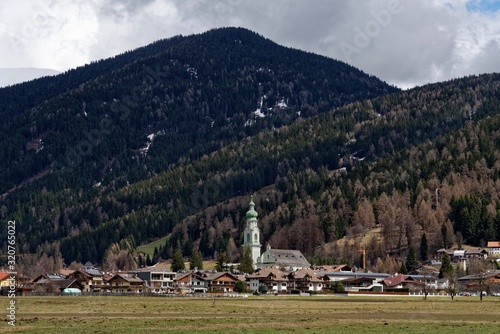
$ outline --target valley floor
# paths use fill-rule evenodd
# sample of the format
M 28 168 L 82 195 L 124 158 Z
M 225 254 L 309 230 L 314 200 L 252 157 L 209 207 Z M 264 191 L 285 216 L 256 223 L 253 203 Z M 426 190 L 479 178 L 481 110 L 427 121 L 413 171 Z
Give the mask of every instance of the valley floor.
M 207 333 L 211 332 L 230 333 L 346 333 L 470 333 L 474 332 L 497 333 L 500 320 L 500 298 L 487 296 L 482 303 L 478 297 L 457 297 L 454 302 L 446 298 L 429 298 L 425 300 L 418 298 L 344 297 L 334 296 L 298 297 L 252 296 L 248 298 L 179 298 L 127 296 L 79 297 L 17 297 L 16 327 L 12 327 L 3 322 L 0 331 L 11 333 L 162 333 Z

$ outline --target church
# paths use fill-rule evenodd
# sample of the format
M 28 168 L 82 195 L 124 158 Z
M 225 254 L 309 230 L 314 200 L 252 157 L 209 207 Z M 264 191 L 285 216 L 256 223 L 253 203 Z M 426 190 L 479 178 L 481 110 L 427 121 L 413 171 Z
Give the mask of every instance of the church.
M 257 219 L 258 214 L 255 210 L 255 204 L 252 197 L 249 205 L 249 209 L 246 214 L 246 226 L 244 232 L 244 246 L 250 246 L 253 261 L 255 269 L 266 268 L 271 268 L 282 269 L 290 271 L 294 271 L 302 269 L 306 269 L 310 268 L 310 264 L 300 251 L 296 250 L 273 249 L 269 243 L 267 244 L 265 252 L 261 254 L 260 232 Z

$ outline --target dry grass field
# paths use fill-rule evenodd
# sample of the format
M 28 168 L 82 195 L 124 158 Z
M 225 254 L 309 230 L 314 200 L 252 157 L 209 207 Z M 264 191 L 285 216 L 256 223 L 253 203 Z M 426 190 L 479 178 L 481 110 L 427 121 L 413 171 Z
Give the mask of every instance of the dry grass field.
M 246 298 L 182 298 L 127 296 L 79 297 L 17 297 L 17 327 L 8 326 L 6 321 L 0 326 L 0 332 L 13 333 L 171 333 L 377 333 L 498 333 L 500 329 L 500 298 L 488 297 L 481 303 L 478 297 L 459 297 L 453 302 L 449 298 L 437 297 L 426 300 L 414 297 L 308 297 L 254 296 Z

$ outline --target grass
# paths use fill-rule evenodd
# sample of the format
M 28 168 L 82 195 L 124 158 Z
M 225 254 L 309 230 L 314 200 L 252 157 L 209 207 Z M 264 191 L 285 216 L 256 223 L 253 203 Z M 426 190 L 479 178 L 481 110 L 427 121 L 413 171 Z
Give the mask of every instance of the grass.
M 316 333 L 427 333 L 498 333 L 500 308 L 499 298 L 488 297 L 481 303 L 478 298 L 462 297 L 454 301 L 441 297 L 431 298 L 425 301 L 420 298 L 330 297 L 298 297 L 264 296 L 244 298 L 182 298 L 127 296 L 100 296 L 96 297 L 17 297 L 17 327 L 8 326 L 6 321 L 1 325 L 0 332 L 19 333 L 162 333 Z
M 161 245 L 162 248 L 164 246 L 166 241 L 169 236 L 166 236 L 162 238 L 152 242 L 148 244 L 137 247 L 137 252 L 143 252 L 146 254 L 150 254 L 148 255 L 152 258 L 154 254 L 154 251 L 155 247 L 159 250 Z

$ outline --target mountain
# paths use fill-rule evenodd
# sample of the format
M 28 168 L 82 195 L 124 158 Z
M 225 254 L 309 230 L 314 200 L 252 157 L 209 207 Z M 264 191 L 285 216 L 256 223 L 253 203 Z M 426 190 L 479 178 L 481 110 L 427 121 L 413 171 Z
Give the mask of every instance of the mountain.
M 227 250 L 233 260 L 237 258 L 249 195 L 254 193 L 264 238 L 277 248 L 297 248 L 309 257 L 345 259 L 355 263 L 358 246 L 366 247 L 370 267 L 387 265 L 386 254 L 400 256 L 426 232 L 432 249 L 447 240 L 463 238 L 476 245 L 500 235 L 496 213 L 498 144 L 497 133 L 500 77 L 496 74 L 470 77 L 422 87 L 403 92 L 342 62 L 284 47 L 242 28 L 226 28 L 186 37 L 179 36 L 52 77 L 0 90 L 0 115 L 5 122 L 1 130 L 0 183 L 2 219 L 15 219 L 18 227 L 17 243 L 24 254 L 59 249 L 67 263 L 75 260 L 101 262 L 107 250 L 119 244 L 141 244 L 169 234 L 167 242 L 157 256 L 170 257 L 179 244 L 185 256 L 198 247 L 206 258 Z M 458 218 L 471 211 L 478 213 L 466 220 Z M 351 242 L 364 236 L 360 245 Z M 437 188 L 440 199 L 433 200 Z
M 161 171 L 182 159 L 198 158 L 229 142 L 269 129 L 291 123 L 298 118 L 309 117 L 353 101 L 392 92 L 396 89 L 348 65 L 323 57 L 282 47 L 245 29 L 227 28 L 187 37 L 175 37 L 123 55 L 68 72 L 56 77 L 39 79 L 30 83 L 0 90 L 0 116 L 4 121 L 0 139 L 7 149 L 2 152 L 0 167 L 5 172 L 0 179 L 0 192 L 4 193 L 36 178 L 50 170 L 63 171 L 72 168 L 80 178 L 69 177 L 70 187 L 87 187 L 109 178 L 123 178 L 122 182 L 133 182 Z M 149 148 L 149 135 L 156 135 L 155 144 L 148 153 L 147 167 L 135 168 L 140 148 Z
M 102 195 L 107 196 L 129 185 L 201 159 L 226 146 L 265 131 L 273 130 L 359 100 L 398 91 L 380 80 L 344 63 L 310 53 L 284 47 L 243 28 L 224 28 L 186 37 L 176 36 L 115 57 L 90 64 L 53 77 L 46 77 L 23 84 L 0 89 L 0 142 L 3 148 L 0 154 L 0 193 L 3 199 L 3 215 L 13 217 L 25 224 L 18 238 L 19 244 L 32 253 L 40 243 L 64 240 L 91 230 L 116 217 L 114 210 L 99 213 L 96 217 L 72 217 L 73 209 L 83 207 L 87 201 Z M 99 260 L 109 243 L 103 241 L 88 259 Z M 139 243 L 167 232 L 165 228 L 147 234 L 135 241 Z M 247 193 L 252 187 L 242 185 L 233 193 Z M 69 261 L 75 257 L 65 255 Z
M 136 239 L 142 239 L 147 230 L 140 228 L 145 220 L 156 229 L 167 224 L 169 239 L 156 255 L 168 259 L 179 243 L 187 256 L 193 248 L 198 248 L 207 256 L 226 249 L 232 257 L 237 258 L 249 197 L 235 196 L 233 192 L 245 184 L 254 190 L 263 240 L 271 242 L 273 247 L 299 249 L 318 264 L 329 258 L 359 265 L 359 249 L 365 247 L 370 268 L 386 271 L 398 270 L 393 259 L 404 257 L 410 246 L 418 246 L 424 234 L 429 241 L 429 252 L 455 242 L 484 247 L 486 241 L 500 237 L 499 195 L 500 119 L 500 74 L 466 78 L 432 85 L 351 104 L 306 120 L 232 144 L 202 159 L 122 189 L 114 194 L 115 200 L 134 214 L 111 220 L 109 224 L 73 240 L 80 245 L 89 239 L 99 242 L 101 235 L 110 235 L 116 230 L 126 229 Z M 192 216 L 186 213 L 216 202 Z M 180 223 L 176 223 L 181 216 L 188 216 Z
M 24 82 L 47 76 L 53 76 L 59 74 L 60 72 L 55 70 L 42 68 L 0 68 L 0 88 L 3 87 L 13 85 Z

